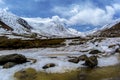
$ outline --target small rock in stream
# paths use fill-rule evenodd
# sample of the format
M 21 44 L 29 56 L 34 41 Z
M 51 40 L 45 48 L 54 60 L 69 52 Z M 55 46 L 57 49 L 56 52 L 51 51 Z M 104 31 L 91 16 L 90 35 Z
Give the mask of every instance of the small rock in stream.
M 47 64 L 41 68 L 45 69 L 57 66 L 53 63 L 48 63 L 50 64 Z

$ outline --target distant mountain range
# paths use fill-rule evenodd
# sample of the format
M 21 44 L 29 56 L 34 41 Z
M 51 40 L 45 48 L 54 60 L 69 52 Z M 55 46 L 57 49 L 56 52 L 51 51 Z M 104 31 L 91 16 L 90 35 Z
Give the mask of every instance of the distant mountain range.
M 4 11 L 0 11 L 0 36 L 6 36 L 10 38 L 43 38 L 41 39 L 46 38 L 44 39 L 49 38 L 57 38 L 74 37 L 78 37 L 85 36 L 85 34 L 81 32 L 76 31 L 76 30 L 71 28 L 67 28 L 61 23 L 57 21 L 50 20 L 46 20 L 39 18 L 22 18 L 13 14 L 9 12 Z M 120 37 L 120 22 L 118 21 L 115 22 L 111 24 L 107 25 L 103 28 L 94 32 L 92 35 L 102 37 Z
M 35 37 L 42 38 L 54 38 L 69 37 L 79 36 L 81 35 L 82 37 L 82 33 L 79 32 L 73 29 L 64 27 L 64 25 L 63 24 L 50 20 L 52 21 L 48 21 L 40 20 L 40 18 L 38 22 L 38 18 L 22 18 L 15 15 L 11 13 L 4 11 L 0 11 L 0 35 L 8 35 L 6 36 L 11 37 L 11 35 L 15 37 L 15 36 L 19 36 L 17 35 L 24 37 L 22 36 L 26 37 L 24 36 L 30 37 L 28 36 L 34 35 Z

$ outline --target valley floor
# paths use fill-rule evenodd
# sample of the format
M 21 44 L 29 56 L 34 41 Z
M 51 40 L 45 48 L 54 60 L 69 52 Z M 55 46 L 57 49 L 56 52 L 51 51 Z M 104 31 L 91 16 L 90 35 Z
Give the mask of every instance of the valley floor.
M 114 51 L 118 48 L 120 48 L 120 38 L 108 38 L 106 39 L 99 40 L 97 39 L 93 39 L 86 42 L 82 44 L 76 44 L 79 43 L 79 39 L 71 40 L 70 39 L 65 41 L 66 46 L 55 48 L 39 48 L 27 49 L 9 50 L 1 50 L 0 53 L 0 57 L 1 55 L 14 54 L 12 53 L 22 54 L 26 56 L 28 58 L 36 59 L 37 61 L 36 63 L 28 62 L 23 64 L 17 65 L 11 68 L 7 69 L 3 69 L 1 65 L 0 68 L 0 80 L 15 80 L 14 76 L 15 72 L 22 70 L 22 69 L 33 68 L 38 71 L 50 73 L 62 73 L 67 72 L 73 70 L 80 69 L 86 66 L 81 65 L 85 62 L 83 61 L 81 61 L 78 63 L 77 64 L 69 62 L 70 57 L 76 57 L 85 54 L 88 56 L 90 56 L 94 54 L 89 54 L 90 51 L 94 49 L 100 50 L 103 53 L 95 55 L 99 56 L 98 61 L 98 67 L 101 67 L 115 65 L 120 63 L 120 54 L 117 52 Z M 53 63 L 57 66 L 51 68 L 45 69 L 41 68 L 45 65 L 49 63 Z M 75 43 L 71 45 L 70 45 L 71 43 Z

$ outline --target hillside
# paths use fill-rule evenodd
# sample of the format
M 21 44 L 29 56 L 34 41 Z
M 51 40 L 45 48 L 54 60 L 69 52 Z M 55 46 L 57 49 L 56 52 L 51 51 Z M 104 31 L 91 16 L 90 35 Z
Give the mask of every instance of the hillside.
M 98 30 L 94 33 L 93 34 L 94 36 L 101 37 L 120 37 L 120 21 L 116 21 L 116 22 L 109 24 L 103 27 L 102 29 Z

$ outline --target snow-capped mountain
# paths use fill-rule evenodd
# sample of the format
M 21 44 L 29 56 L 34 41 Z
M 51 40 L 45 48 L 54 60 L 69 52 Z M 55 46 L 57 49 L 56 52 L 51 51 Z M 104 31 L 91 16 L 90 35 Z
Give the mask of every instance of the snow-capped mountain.
M 104 26 L 100 29 L 95 31 L 94 32 L 92 35 L 100 37 L 120 37 L 120 20 L 118 20 L 120 19 L 116 20 L 111 23 Z
M 73 29 L 68 28 L 64 27 L 64 25 L 61 21 L 60 22 L 58 18 L 58 20 L 54 17 L 56 19 L 49 19 L 33 18 L 22 18 L 15 15 L 9 12 L 4 11 L 0 11 L 0 33 L 3 34 L 13 34 L 13 33 L 18 35 L 18 34 L 22 35 L 26 34 L 30 34 L 30 35 L 34 33 L 37 34 L 37 37 L 45 37 L 49 38 L 56 37 L 54 38 L 58 37 L 56 38 L 61 37 L 68 37 L 83 36 L 81 35 L 85 36 L 83 34 Z
M 19 37 L 23 36 L 21 37 L 29 37 L 33 36 L 39 38 L 57 38 L 72 37 L 85 36 L 85 33 L 79 32 L 74 29 L 70 28 L 67 28 L 65 24 L 65 20 L 63 19 L 61 19 L 57 16 L 55 16 L 51 18 L 25 18 L 17 16 L 9 12 L 3 11 L 1 9 L 0 14 L 0 35 L 4 35 L 9 37 L 11 38 L 15 38 L 19 36 Z M 93 32 L 94 33 L 89 33 L 89 31 L 87 35 L 92 35 L 102 37 L 120 37 L 120 20 L 116 20 L 111 23 L 106 25 L 102 28 Z
M 29 24 L 28 25 L 26 21 L 19 17 L 11 13 L 9 13 L 5 11 L 0 11 L 0 25 L 1 29 L 0 27 L 0 32 L 3 33 L 7 31 L 8 32 L 10 32 L 20 34 L 26 33 L 30 32 L 31 26 Z
M 32 32 L 34 32 L 45 36 L 56 37 L 70 37 L 81 36 L 85 36 L 83 34 L 75 30 L 76 29 L 66 28 L 63 23 L 63 21 L 62 23 L 59 19 L 55 20 L 57 19 L 53 19 L 54 18 L 56 17 L 53 17 L 52 19 L 46 18 L 44 20 L 40 18 L 23 18 L 33 27 Z

